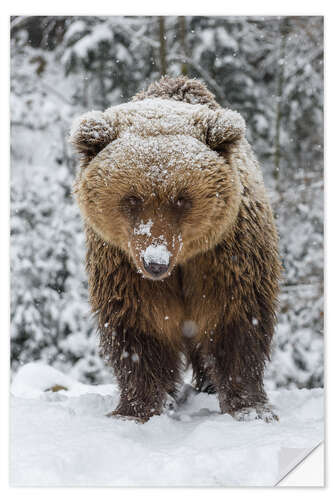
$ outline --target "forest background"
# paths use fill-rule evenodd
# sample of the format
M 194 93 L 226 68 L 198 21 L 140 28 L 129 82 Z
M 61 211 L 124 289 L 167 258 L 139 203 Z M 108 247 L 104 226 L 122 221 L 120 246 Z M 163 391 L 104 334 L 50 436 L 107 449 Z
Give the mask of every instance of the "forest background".
M 84 238 L 81 218 L 71 194 L 77 161 L 67 141 L 70 125 L 74 117 L 90 109 L 102 109 L 127 101 L 132 95 L 163 75 L 183 74 L 203 80 L 222 106 L 240 111 L 247 123 L 247 136 L 261 164 L 280 235 L 280 248 L 284 269 L 279 312 L 272 359 L 266 370 L 267 387 L 320 387 L 323 383 L 323 18 L 311 16 L 276 17 L 203 17 L 197 16 L 159 17 L 13 16 L 11 20 L 11 355 L 13 372 L 29 361 L 40 360 L 65 372 L 84 382 L 103 383 L 112 380 L 112 373 L 99 356 L 96 326 L 89 310 L 84 262 Z

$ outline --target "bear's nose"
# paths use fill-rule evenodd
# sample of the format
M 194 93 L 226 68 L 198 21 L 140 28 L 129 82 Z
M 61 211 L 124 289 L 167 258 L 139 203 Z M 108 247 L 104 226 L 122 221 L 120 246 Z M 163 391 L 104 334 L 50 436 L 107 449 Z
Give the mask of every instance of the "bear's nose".
M 160 276 L 161 276 L 167 272 L 169 266 L 168 265 L 155 262 L 151 262 L 147 263 L 143 258 L 143 262 L 145 270 L 151 275 L 156 278 Z

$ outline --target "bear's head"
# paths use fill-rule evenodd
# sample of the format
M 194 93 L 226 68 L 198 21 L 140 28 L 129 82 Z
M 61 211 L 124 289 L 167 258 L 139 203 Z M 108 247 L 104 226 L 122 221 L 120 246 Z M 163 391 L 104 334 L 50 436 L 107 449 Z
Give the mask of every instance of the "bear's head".
M 240 185 L 237 170 L 229 160 L 231 152 L 237 150 L 237 144 L 244 137 L 245 123 L 238 113 L 221 108 L 212 109 L 205 104 L 192 104 L 159 97 L 148 98 L 113 107 L 103 113 L 94 111 L 84 115 L 73 123 L 70 139 L 82 157 L 81 166 L 75 183 L 74 192 L 85 221 L 104 241 L 121 249 L 144 277 L 152 279 L 162 279 L 170 275 L 174 267 L 199 253 L 214 247 L 223 237 L 236 219 L 240 202 Z

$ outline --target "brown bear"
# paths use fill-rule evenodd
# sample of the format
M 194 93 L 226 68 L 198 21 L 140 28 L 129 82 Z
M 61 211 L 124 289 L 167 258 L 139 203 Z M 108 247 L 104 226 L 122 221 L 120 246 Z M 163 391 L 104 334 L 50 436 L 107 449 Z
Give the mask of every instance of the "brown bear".
M 81 165 L 75 183 L 74 192 L 85 223 L 87 250 L 86 260 L 92 309 L 98 316 L 101 350 L 112 365 L 121 390 L 120 402 L 113 414 L 145 421 L 162 412 L 168 394 L 176 397 L 185 358 L 192 366 L 194 388 L 198 391 L 217 392 L 221 411 L 240 419 L 249 415 L 269 421 L 277 418 L 268 403 L 263 386 L 263 370 L 268 357 L 274 328 L 280 270 L 277 233 L 258 164 L 245 137 L 245 122 L 237 112 L 221 108 L 205 85 L 194 79 L 164 77 L 133 98 L 131 102 L 112 107 L 103 112 L 93 110 L 73 122 L 70 140 L 81 155 Z

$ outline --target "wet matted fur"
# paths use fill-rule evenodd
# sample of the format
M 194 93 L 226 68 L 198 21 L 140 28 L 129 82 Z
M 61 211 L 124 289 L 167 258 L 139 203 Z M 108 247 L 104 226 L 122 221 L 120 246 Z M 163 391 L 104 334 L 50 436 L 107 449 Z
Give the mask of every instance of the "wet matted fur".
M 181 379 L 181 359 L 184 354 L 193 368 L 193 382 L 196 389 L 217 392 L 221 410 L 238 418 L 253 408 L 257 417 L 269 420 L 275 417 L 269 408 L 263 385 L 264 366 L 269 357 L 275 319 L 280 271 L 277 233 L 258 164 L 245 136 L 245 122 L 238 113 L 220 107 L 205 85 L 196 80 L 164 77 L 133 98 L 131 102 L 110 108 L 104 112 L 89 112 L 74 122 L 70 139 L 81 156 L 81 164 L 74 187 L 75 195 L 85 222 L 90 297 L 92 310 L 98 315 L 101 351 L 113 366 L 121 391 L 120 402 L 114 414 L 146 420 L 154 414 L 160 414 L 168 394 L 175 396 Z M 148 248 L 162 249 L 165 269 L 159 279 L 152 279 L 145 262 Z

